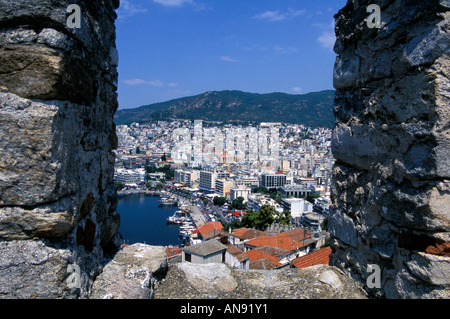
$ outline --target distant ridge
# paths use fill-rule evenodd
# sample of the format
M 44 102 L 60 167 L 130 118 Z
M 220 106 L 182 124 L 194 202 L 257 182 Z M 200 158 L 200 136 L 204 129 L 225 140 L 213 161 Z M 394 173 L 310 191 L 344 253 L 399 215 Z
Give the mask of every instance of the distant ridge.
M 238 122 L 279 122 L 301 124 L 311 127 L 323 127 L 332 128 L 334 123 L 333 111 L 335 90 L 327 90 L 299 95 L 295 95 L 283 93 L 276 93 L 260 94 L 236 91 L 228 91 L 209 91 L 198 95 L 180 98 L 164 102 L 147 105 L 132 109 L 118 110 L 115 115 L 115 124 L 130 124 L 134 122 L 143 123 L 158 120 L 189 119 L 189 120 L 200 119 L 207 121 Z

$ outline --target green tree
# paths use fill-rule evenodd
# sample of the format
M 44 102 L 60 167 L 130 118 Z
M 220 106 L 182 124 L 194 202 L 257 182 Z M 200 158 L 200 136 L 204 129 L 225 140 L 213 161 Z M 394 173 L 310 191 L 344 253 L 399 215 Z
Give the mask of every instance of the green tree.
M 267 205 L 263 205 L 260 209 L 258 213 L 259 213 L 255 224 L 256 228 L 260 229 L 264 229 L 265 228 L 274 222 L 274 218 L 275 210 L 273 206 Z
M 258 212 L 256 212 L 253 210 L 247 210 L 245 215 L 242 218 L 241 223 L 241 227 L 244 227 L 251 228 L 255 227 L 256 220 L 258 215 Z
M 306 197 L 305 199 L 311 203 L 314 204 L 315 200 L 316 199 L 320 197 L 320 195 L 316 193 L 309 193 Z
M 145 169 L 147 173 L 155 173 L 157 170 L 155 165 L 153 164 L 145 166 Z
M 328 231 L 328 214 L 324 219 L 321 224 L 321 229 L 325 231 Z
M 245 207 L 247 206 L 243 203 L 245 199 L 242 197 L 238 197 L 232 201 L 231 206 L 234 209 L 239 209 L 239 210 L 247 208 Z
M 252 193 L 258 193 L 265 194 L 269 194 L 269 190 L 267 188 L 263 187 L 255 187 L 253 188 L 252 189 Z
M 243 227 L 245 226 L 242 226 L 242 223 L 240 219 L 236 219 L 225 225 L 222 226 L 224 226 L 224 230 L 228 230 L 227 231 L 231 228 L 231 230 L 232 230 Z
M 122 182 L 118 181 L 117 182 L 116 180 L 115 185 L 116 190 L 122 190 L 125 186 Z
M 221 206 L 223 206 L 227 201 L 225 197 L 221 197 L 217 196 L 213 198 L 213 201 L 214 205 Z
M 291 221 L 291 215 L 289 211 L 288 210 L 284 210 L 283 213 L 279 214 L 276 215 L 275 222 L 282 225 L 290 225 Z

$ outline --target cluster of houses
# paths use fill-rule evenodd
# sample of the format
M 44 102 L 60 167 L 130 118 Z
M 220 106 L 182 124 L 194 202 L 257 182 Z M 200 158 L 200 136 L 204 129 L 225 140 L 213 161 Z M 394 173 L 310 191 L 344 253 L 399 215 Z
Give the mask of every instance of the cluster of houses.
M 182 262 L 187 262 L 200 264 L 213 263 L 224 263 L 231 267 L 245 270 L 256 269 L 268 270 L 286 267 L 306 267 L 317 264 L 329 264 L 330 247 L 321 248 L 325 241 L 325 236 L 310 233 L 302 228 L 296 228 L 281 232 L 260 231 L 248 228 L 240 228 L 230 232 L 225 231 L 221 223 L 217 222 L 208 222 L 198 227 L 198 235 L 201 240 L 199 243 L 177 250 L 181 257 Z M 172 257 L 177 254 L 172 253 Z

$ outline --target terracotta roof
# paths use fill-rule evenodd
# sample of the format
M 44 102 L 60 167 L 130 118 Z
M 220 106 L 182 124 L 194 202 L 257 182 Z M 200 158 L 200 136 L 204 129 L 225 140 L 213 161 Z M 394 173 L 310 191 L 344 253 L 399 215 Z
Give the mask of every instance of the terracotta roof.
M 302 228 L 296 228 L 279 234 L 288 236 L 293 240 L 297 241 L 301 241 L 305 239 L 311 238 L 310 233 Z
M 176 247 L 167 247 L 166 250 L 166 255 L 168 258 L 173 257 L 177 255 L 179 255 L 183 252 L 182 251 L 180 248 Z
M 316 265 L 323 264 L 328 265 L 329 263 L 329 256 L 331 252 L 332 251 L 330 247 L 325 247 L 318 250 L 309 253 L 301 257 L 297 258 L 292 261 L 292 265 L 297 268 L 304 268 Z
M 243 227 L 245 228 L 241 228 L 235 229 L 231 235 L 236 237 L 242 240 L 252 239 L 258 237 L 263 236 L 268 234 L 265 232 L 253 229 L 247 228 Z
M 272 263 L 269 259 L 265 258 L 250 262 L 249 267 L 251 269 L 270 270 L 274 269 L 274 268 L 278 267 L 276 264 Z
M 229 243 L 229 244 L 225 245 L 227 246 L 227 252 L 232 255 L 240 261 L 243 261 L 249 259 L 249 256 L 247 255 L 242 251 L 234 245 Z
M 291 237 L 287 232 L 282 233 L 270 236 L 262 236 L 245 242 L 245 245 L 256 247 L 263 246 L 269 246 L 278 248 L 290 251 L 296 250 L 302 247 L 306 246 L 302 241 L 303 238 L 299 239 L 295 236 Z
M 213 236 L 217 234 L 217 235 L 221 232 L 216 232 L 219 230 L 221 231 L 223 229 L 223 225 L 219 222 L 208 222 L 204 224 L 197 227 L 197 229 L 204 238 L 205 238 L 206 235 L 213 232 Z
M 286 255 L 290 253 L 290 251 L 282 249 L 276 247 L 268 246 L 260 246 L 253 249 L 255 250 L 263 252 L 272 256 L 279 257 Z
M 265 259 L 269 260 L 276 268 L 282 264 L 279 264 L 278 259 L 274 256 L 268 254 L 261 251 L 255 250 L 251 250 L 244 253 L 249 257 L 250 264 L 251 263 L 258 260 Z

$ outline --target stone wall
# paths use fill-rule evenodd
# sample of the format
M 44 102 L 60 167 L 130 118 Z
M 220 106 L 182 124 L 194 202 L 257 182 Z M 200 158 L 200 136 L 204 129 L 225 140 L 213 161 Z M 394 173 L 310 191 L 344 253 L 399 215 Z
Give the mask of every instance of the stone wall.
M 84 298 L 88 296 L 93 280 L 100 270 L 105 253 L 117 246 L 119 219 L 116 209 L 117 201 L 113 183 L 114 158 L 112 150 L 117 144 L 113 116 L 117 108 L 117 70 L 118 58 L 115 46 L 115 23 L 118 0 L 0 0 L 0 298 Z M 74 11 L 66 12 L 70 4 L 80 5 L 80 28 L 73 28 L 67 22 Z
M 339 267 L 356 280 L 362 283 L 372 296 L 392 298 L 448 298 L 450 294 L 450 82 L 450 2 L 446 0 L 417 1 L 413 0 L 351 0 L 335 15 L 337 41 L 334 48 L 337 55 L 334 71 L 334 85 L 337 90 L 335 108 L 336 123 L 333 134 L 332 149 L 337 162 L 333 170 L 332 195 L 333 209 L 329 225 L 333 237 L 331 263 Z M 381 28 L 369 28 L 365 20 L 370 14 L 366 10 L 371 3 L 378 4 L 381 10 Z M 381 268 L 380 286 L 374 280 L 376 272 L 369 268 L 373 263 Z

